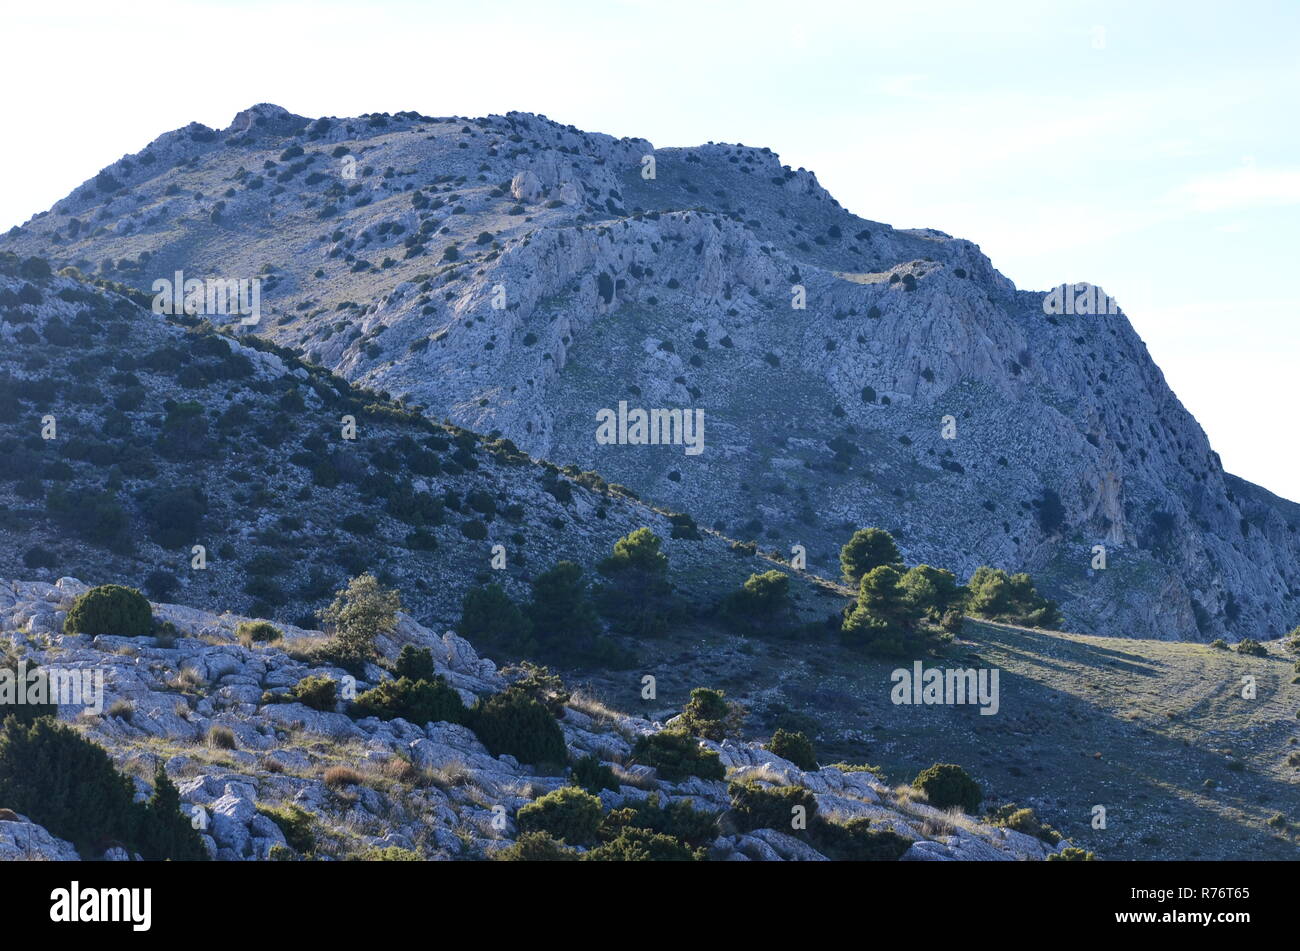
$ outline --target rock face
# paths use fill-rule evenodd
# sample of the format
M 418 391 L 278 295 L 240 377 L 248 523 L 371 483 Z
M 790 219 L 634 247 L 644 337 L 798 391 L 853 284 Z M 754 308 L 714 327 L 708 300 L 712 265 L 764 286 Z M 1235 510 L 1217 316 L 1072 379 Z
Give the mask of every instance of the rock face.
M 3 247 L 88 269 L 108 258 L 104 275 L 143 288 L 176 269 L 234 277 L 264 274 L 261 334 L 370 387 L 382 388 L 475 431 L 500 433 L 531 454 L 588 468 L 734 537 L 753 539 L 782 553 L 803 544 L 811 568 L 834 575 L 836 551 L 853 528 L 875 523 L 894 532 L 909 562 L 931 562 L 965 576 L 980 563 L 1033 572 L 1042 589 L 1062 602 L 1070 629 L 1165 638 L 1272 637 L 1300 621 L 1300 508 L 1225 473 L 1196 421 L 1183 409 L 1123 313 L 1046 313 L 1044 293 L 1020 291 L 972 243 L 932 230 L 904 231 L 848 213 L 804 170 L 790 170 L 770 150 L 725 144 L 675 150 L 588 133 L 531 114 L 438 119 L 412 114 L 309 121 L 263 104 L 220 132 L 197 127 L 172 132 L 115 165 L 3 241 Z M 630 408 L 703 410 L 704 451 L 596 440 L 597 414 L 622 402 Z
M 343 678 L 345 671 L 298 662 L 275 644 L 248 649 L 234 640 L 238 618 L 164 604 L 154 604 L 155 615 L 177 625 L 175 644 L 161 647 L 153 638 L 92 637 L 31 629 L 50 606 L 64 613 L 86 585 L 66 577 L 57 584 L 0 580 L 0 635 L 8 646 L 44 667 L 92 666 L 106 674 L 102 713 L 63 707 L 59 714 L 107 749 L 123 770 L 150 776 L 160 762 L 178 786 L 184 808 L 202 824 L 204 845 L 214 860 L 263 860 L 295 852 L 276 816 L 295 809 L 311 814 L 319 857 L 341 858 L 395 845 L 429 859 L 481 859 L 510 844 L 518 833 L 513 818 L 520 807 L 568 782 L 565 776 L 540 773 L 508 756 L 493 757 L 470 729 L 452 723 L 362 719 L 271 701 L 259 694 L 314 674 Z M 868 772 L 844 772 L 832 766 L 806 772 L 756 745 L 728 740 L 721 744 L 700 741 L 718 752 L 732 779 L 805 787 L 816 796 L 820 812 L 835 817 L 867 816 L 880 828 L 891 828 L 929 850 L 925 856 L 974 859 L 1042 859 L 1048 848 L 1037 840 L 973 822 L 959 837 L 926 835 L 926 823 L 944 815 L 920 803 L 895 797 Z M 495 665 L 454 634 L 440 634 L 402 616 L 401 642 L 431 648 L 437 672 L 473 696 L 491 695 L 506 685 Z M 571 756 L 594 754 L 607 765 L 622 765 L 634 737 L 663 727 L 634 717 L 597 718 L 570 705 L 561 720 Z M 638 783 L 600 793 L 605 808 L 617 808 L 657 793 L 665 803 L 687 800 L 698 810 L 724 811 L 730 804 L 726 781 L 665 782 L 643 766 L 626 771 Z M 820 861 L 826 858 L 796 836 L 761 828 L 746 834 L 718 835 L 708 852 L 722 860 Z M 0 809 L 0 859 L 77 859 L 76 849 L 23 818 Z M 234 749 L 212 748 L 204 741 L 214 727 L 226 727 L 235 737 Z M 326 782 L 326 771 L 345 763 L 351 776 Z M 372 664 L 358 691 L 387 675 Z M 285 634 L 308 639 L 322 637 L 318 632 L 290 629 Z M 402 780 L 401 760 L 421 778 Z M 229 689 L 246 683 L 257 689 L 246 696 Z

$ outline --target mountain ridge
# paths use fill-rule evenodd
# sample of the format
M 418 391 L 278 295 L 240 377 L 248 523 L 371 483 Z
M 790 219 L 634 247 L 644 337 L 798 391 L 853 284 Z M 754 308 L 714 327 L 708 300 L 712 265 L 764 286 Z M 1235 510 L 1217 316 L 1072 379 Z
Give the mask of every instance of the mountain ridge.
M 908 556 L 968 573 L 981 563 L 1032 570 L 1076 629 L 1195 639 L 1277 636 L 1297 619 L 1300 508 L 1228 475 L 1123 314 L 1057 317 L 1043 312 L 1044 293 L 1017 290 L 972 243 L 931 229 L 900 230 L 847 213 L 807 171 L 784 168 L 770 150 L 724 145 L 658 150 L 642 139 L 614 139 L 526 114 L 436 119 L 412 113 L 312 120 L 260 103 L 222 132 L 191 124 L 112 166 L 6 239 L 5 246 L 79 267 L 112 250 L 105 274 L 143 289 L 178 266 L 202 274 L 261 275 L 269 313 L 254 331 L 366 386 L 389 390 L 433 417 L 509 438 L 527 453 L 596 470 L 654 501 L 782 553 L 803 544 L 813 569 L 832 576 L 838 544 L 863 523 L 889 527 Z M 708 450 L 697 460 L 596 445 L 593 415 L 623 398 L 638 406 L 704 408 Z M 955 421 L 956 439 L 942 438 L 943 419 Z M 1106 569 L 1093 568 L 1097 545 L 1105 547 Z

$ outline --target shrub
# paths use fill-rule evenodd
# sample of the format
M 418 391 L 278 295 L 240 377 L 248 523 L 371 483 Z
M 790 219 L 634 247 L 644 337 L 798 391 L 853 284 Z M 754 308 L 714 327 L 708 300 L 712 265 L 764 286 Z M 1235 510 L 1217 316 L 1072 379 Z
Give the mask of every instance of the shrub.
M 1219 650 L 1228 650 L 1229 646 L 1226 641 L 1220 638 L 1217 638 L 1210 642 L 1210 647 Z
M 337 704 L 337 681 L 325 675 L 310 675 L 294 685 L 290 692 L 293 699 L 313 709 L 323 712 L 334 712 Z
M 624 828 L 641 828 L 667 835 L 693 846 L 699 846 L 712 842 L 718 835 L 718 812 L 695 810 L 692 800 L 678 800 L 661 807 L 659 793 L 650 793 L 645 799 L 625 801 L 625 805 L 606 814 L 601 823 L 600 837 L 606 841 L 616 838 Z
M 728 733 L 739 731 L 744 712 L 737 706 L 726 701 L 724 692 L 707 688 L 700 687 L 692 690 L 691 696 L 682 713 L 679 722 L 680 727 L 697 736 L 720 742 Z
M 1002 826 L 1040 839 L 1053 845 L 1060 841 L 1061 835 L 1049 826 L 1043 824 L 1031 808 L 1021 808 L 1013 804 L 1007 804 L 989 813 L 987 821 L 994 825 Z
M 52 701 L 48 676 L 34 661 L 13 655 L 7 652 L 0 653 L 0 678 L 7 680 L 12 677 L 12 683 L 16 685 L 20 682 L 26 682 L 26 703 L 18 703 L 16 691 L 0 690 L 0 725 L 12 719 L 20 723 L 28 724 L 41 717 L 57 717 L 58 705 Z M 13 699 L 6 700 L 6 695 Z
M 349 713 L 355 720 L 372 716 L 385 720 L 400 718 L 421 727 L 430 722 L 463 723 L 466 711 L 459 695 L 440 675 L 431 680 L 414 681 L 405 677 L 381 682 L 375 687 L 359 695 L 350 708 Z
M 801 786 L 789 786 L 765 788 L 753 782 L 729 784 L 728 790 L 731 800 L 732 814 L 741 829 L 746 832 L 765 828 L 788 833 L 807 829 L 817 814 L 817 802 L 813 793 Z M 799 827 L 794 824 L 801 820 Z
M 911 608 L 919 615 L 926 615 L 936 618 L 943 617 L 950 607 L 960 603 L 962 592 L 951 572 L 922 564 L 912 568 L 902 575 L 900 582 Z
M 857 588 L 865 574 L 878 567 L 887 566 L 900 570 L 904 567 L 902 558 L 891 535 L 882 529 L 871 527 L 857 530 L 850 540 L 841 548 L 840 561 L 844 580 Z
M 136 849 L 143 818 L 140 807 L 134 802 L 134 784 L 116 770 L 106 752 L 70 728 L 46 716 L 27 723 L 11 715 L 0 727 L 0 803 L 42 825 L 52 834 L 96 854 L 117 843 Z
M 517 841 L 508 848 L 497 851 L 493 856 L 494 860 L 503 861 L 575 861 L 579 859 L 579 853 L 567 847 L 546 832 L 527 832 L 520 835 Z
M 816 848 L 829 858 L 840 861 L 898 861 L 911 847 L 911 841 L 890 829 L 875 830 L 871 828 L 871 820 L 863 817 L 851 819 L 844 823 L 831 822 L 818 815 L 812 825 L 812 840 Z
M 514 655 L 523 655 L 535 651 L 536 644 L 532 637 L 532 623 L 499 585 L 492 584 L 485 587 L 471 588 L 464 597 L 458 632 L 477 646 Z
M 596 839 L 602 812 L 601 802 L 599 798 L 577 787 L 569 786 L 555 790 L 524 806 L 519 810 L 516 819 L 521 832 L 545 832 L 571 845 L 585 845 L 593 843 Z
M 396 591 L 384 588 L 372 574 L 365 573 L 350 580 L 346 589 L 339 591 L 331 605 L 319 613 L 319 617 L 326 630 L 333 634 L 335 656 L 345 663 L 369 660 L 375 656 L 375 640 L 379 635 L 390 633 L 397 625 L 396 613 L 401 609 L 400 597 Z
M 468 713 L 467 724 L 494 756 L 509 754 L 525 764 L 562 764 L 567 757 L 563 733 L 555 719 L 544 705 L 521 691 L 508 688 L 503 692 L 479 699 Z
M 287 803 L 278 807 L 257 805 L 258 812 L 270 819 L 280 829 L 289 847 L 299 854 L 306 855 L 311 853 L 316 849 L 315 818 L 311 813 L 294 803 Z
M 1061 622 L 1060 612 L 1055 602 L 1039 596 L 1029 575 L 1022 573 L 1008 576 L 1006 572 L 985 565 L 977 568 L 967 585 L 969 593 L 967 605 L 970 613 L 985 618 L 1039 628 L 1057 628 Z
M 673 837 L 646 829 L 633 827 L 623 829 L 615 838 L 598 846 L 587 853 L 583 859 L 588 861 L 700 861 L 703 857 L 702 851 L 694 850 Z
M 805 771 L 815 771 L 818 767 L 813 743 L 803 732 L 791 732 L 778 728 L 767 745 L 767 749 Z
M 766 572 L 751 574 L 741 588 L 728 595 L 723 601 L 720 607 L 721 616 L 733 629 L 767 635 L 782 633 L 788 630 L 794 619 L 794 613 L 789 591 L 789 576 L 777 570 L 770 570 Z
M 112 635 L 138 637 L 150 635 L 153 627 L 152 610 L 148 601 L 138 590 L 117 585 L 105 585 L 91 589 L 77 598 L 66 617 L 63 628 L 64 632 L 70 634 Z
M 577 760 L 573 765 L 569 782 L 595 795 L 604 789 L 619 790 L 619 783 L 611 767 L 601 762 L 598 756 L 590 754 Z
M 661 778 L 669 782 L 680 782 L 692 775 L 708 780 L 720 780 L 725 778 L 725 770 L 717 753 L 701 747 L 697 739 L 684 730 L 670 729 L 638 737 L 633 749 L 632 762 L 655 768 Z
M 1252 656 L 1268 656 L 1268 651 L 1266 647 L 1255 640 L 1250 638 L 1244 638 L 1235 645 L 1234 649 L 1237 653 Z
M 587 597 L 587 591 L 581 568 L 573 562 L 561 561 L 533 581 L 531 602 L 526 610 L 541 654 L 563 662 L 618 667 L 627 665 L 631 659 L 613 643 L 602 635 L 601 625 L 594 606 Z
M 375 862 L 419 862 L 423 860 L 417 852 L 397 846 L 388 846 L 383 848 L 373 847 L 359 854 L 356 860 Z
M 940 809 L 959 807 L 968 814 L 975 814 L 982 798 L 982 788 L 962 767 L 952 764 L 935 764 L 918 774 L 912 785 L 925 793 L 931 805 Z
M 1095 861 L 1095 854 L 1076 847 L 1066 847 L 1057 852 L 1047 854 L 1046 861 Z
M 280 640 L 283 636 L 281 631 L 271 623 L 261 620 L 240 622 L 236 629 L 236 635 L 240 642 L 245 644 L 252 643 L 265 643 Z
M 430 648 L 420 648 L 412 644 L 406 644 L 402 648 L 393 668 L 394 677 L 400 678 L 406 678 L 413 681 L 433 681 L 436 675 L 432 652 Z
M 198 832 L 193 828 L 190 817 L 182 811 L 178 789 L 160 764 L 155 773 L 154 792 L 146 803 L 141 840 L 142 853 L 156 860 L 195 861 L 207 860 L 208 856 Z
M 363 775 L 355 769 L 344 766 L 331 766 L 325 770 L 322 780 L 327 787 L 335 790 L 354 785 L 361 785 L 364 780 Z
M 207 735 L 207 743 L 212 749 L 234 750 L 237 746 L 235 734 L 229 727 L 218 725 L 209 728 Z

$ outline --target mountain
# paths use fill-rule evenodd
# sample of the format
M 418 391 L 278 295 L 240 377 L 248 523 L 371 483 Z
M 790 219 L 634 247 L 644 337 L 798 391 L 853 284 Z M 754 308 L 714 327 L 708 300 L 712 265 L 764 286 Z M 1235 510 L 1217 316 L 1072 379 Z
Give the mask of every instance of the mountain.
M 597 472 L 651 502 L 789 558 L 795 544 L 805 546 L 810 570 L 834 577 L 838 549 L 855 527 L 877 524 L 893 532 L 909 562 L 937 564 L 965 576 L 981 563 L 1033 573 L 1041 589 L 1061 602 L 1069 629 L 1166 639 L 1273 638 L 1300 621 L 1300 507 L 1226 473 L 1196 420 L 1180 405 L 1124 313 L 1046 313 L 1047 292 L 1019 291 L 972 243 L 932 230 L 899 230 L 843 210 L 808 171 L 788 169 L 769 149 L 724 144 L 658 149 L 642 139 L 616 139 L 522 113 L 473 119 L 401 113 L 311 120 L 263 103 L 243 112 L 223 131 L 192 123 L 121 159 L 4 239 L 2 247 L 152 292 L 155 281 L 173 277 L 261 280 L 262 319 L 236 331 L 261 337 L 432 418 L 511 441 L 528 455 Z M 627 408 L 703 411 L 703 448 L 618 444 L 596 438 L 599 413 Z
M 430 421 L 250 335 L 235 339 L 198 322 L 155 315 L 129 287 L 114 289 L 49 272 L 42 260 L 17 261 L 0 251 L 0 571 L 49 580 L 74 572 L 95 583 L 126 583 L 203 608 L 234 607 L 265 617 L 315 624 L 312 616 L 348 578 L 369 570 L 402 590 L 408 612 L 433 627 L 458 623 L 463 596 L 476 584 L 496 583 L 521 600 L 538 574 L 565 559 L 593 569 L 619 538 L 645 525 L 661 536 L 677 598 L 697 611 L 709 607 L 767 561 L 734 553 L 729 540 L 695 530 L 688 519 L 650 506 L 594 475 L 534 461 L 508 443 Z M 794 596 L 818 621 L 833 608 L 816 594 L 822 587 L 795 572 Z

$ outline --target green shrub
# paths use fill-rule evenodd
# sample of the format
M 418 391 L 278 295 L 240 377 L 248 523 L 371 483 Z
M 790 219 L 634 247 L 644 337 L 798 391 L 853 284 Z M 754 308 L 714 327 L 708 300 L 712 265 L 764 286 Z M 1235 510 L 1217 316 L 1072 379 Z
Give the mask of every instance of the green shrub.
M 310 675 L 297 683 L 290 691 L 290 696 L 295 700 L 313 709 L 323 712 L 334 712 L 337 705 L 337 681 L 325 675 Z
M 1014 804 L 1007 804 L 989 813 L 986 821 L 994 825 L 1002 826 L 1040 839 L 1054 846 L 1062 837 L 1058 832 L 1040 821 L 1032 809 L 1019 807 Z
M 778 728 L 767 745 L 767 749 L 805 771 L 815 771 L 818 767 L 813 742 L 802 732 L 791 732 Z
M 457 627 L 458 633 L 480 648 L 515 656 L 520 656 L 533 653 L 537 646 L 532 636 L 532 623 L 498 584 L 470 589 L 463 598 L 461 621 Z
M 402 648 L 393 667 L 393 673 L 396 678 L 404 678 L 414 681 L 432 681 L 437 677 L 431 648 L 419 648 L 412 644 L 406 644 Z
M 373 847 L 361 853 L 356 858 L 361 861 L 376 862 L 422 862 L 422 858 L 417 852 L 397 846 L 388 846 L 383 848 Z
M 154 792 L 145 804 L 141 840 L 142 854 L 156 860 L 193 861 L 207 860 L 208 856 L 198 832 L 193 828 L 190 817 L 182 811 L 178 789 L 160 764 L 155 773 Z
M 600 623 L 595 609 L 588 597 L 580 566 L 570 561 L 561 561 L 536 577 L 532 586 L 532 598 L 527 611 L 538 646 L 547 655 L 560 659 L 579 663 L 598 658 L 602 640 Z
M 901 576 L 900 583 L 906 594 L 907 600 L 915 613 L 941 619 L 953 606 L 961 603 L 964 593 L 951 572 L 922 564 L 913 567 Z
M 316 849 L 315 818 L 311 813 L 294 803 L 287 803 L 278 807 L 263 805 L 257 805 L 258 811 L 274 822 L 284 836 L 289 847 L 301 855 L 311 854 Z
M 983 795 L 981 787 L 962 767 L 952 764 L 935 764 L 919 773 L 912 785 L 926 794 L 930 804 L 939 809 L 959 807 L 968 814 L 975 814 Z
M 0 724 L 10 719 L 23 723 L 30 723 L 41 717 L 57 717 L 58 707 L 51 696 L 48 675 L 34 661 L 6 652 L 0 653 L 0 678 L 11 681 L 16 689 L 10 694 L 12 701 L 4 700 L 9 691 L 0 691 Z M 26 682 L 26 702 L 19 704 L 16 687 L 19 682 Z
M 575 850 L 569 848 L 546 832 L 527 832 L 520 835 L 517 841 L 507 848 L 495 852 L 492 859 L 500 861 L 577 861 L 580 856 Z
M 1229 646 L 1226 641 L 1220 638 L 1218 638 L 1211 641 L 1209 647 L 1219 650 L 1228 650 Z
M 765 788 L 754 782 L 729 784 L 728 790 L 731 800 L 732 814 L 741 829 L 746 832 L 765 828 L 788 833 L 805 830 L 810 827 L 817 812 L 817 802 L 813 793 L 801 786 L 790 786 Z M 801 819 L 801 825 L 797 828 L 793 823 Z M 801 806 L 802 812 L 797 811 Z
M 271 623 L 262 620 L 241 622 L 236 629 L 236 635 L 241 642 L 264 643 L 280 640 L 283 636 L 281 631 Z
M 722 780 L 726 772 L 717 753 L 701 747 L 697 739 L 685 730 L 669 729 L 638 737 L 633 749 L 632 762 L 655 768 L 661 778 L 669 782 L 680 782 L 693 775 L 708 780 Z
M 739 632 L 769 636 L 788 633 L 794 622 L 795 616 L 789 588 L 789 575 L 776 570 L 751 574 L 740 588 L 730 593 L 722 602 L 719 608 L 720 617 L 731 628 Z
M 1244 638 L 1235 645 L 1234 650 L 1240 654 L 1252 656 L 1268 656 L 1268 651 L 1266 647 L 1255 640 L 1250 638 Z
M 697 736 L 715 741 L 721 741 L 727 734 L 738 732 L 743 718 L 743 711 L 736 705 L 726 701 L 724 692 L 708 688 L 699 687 L 693 689 L 677 725 Z
M 615 839 L 624 828 L 640 828 L 667 835 L 693 846 L 700 846 L 712 842 L 718 835 L 718 813 L 711 811 L 700 811 L 695 809 L 692 801 L 688 799 L 671 802 L 661 807 L 659 793 L 652 793 L 643 800 L 629 801 L 622 807 L 612 810 L 601 820 L 600 839 L 607 841 Z
M 152 633 L 153 625 L 152 611 L 149 602 L 138 590 L 117 585 L 104 585 L 89 590 L 77 598 L 66 616 L 63 629 L 66 634 L 114 635 L 134 637 L 147 636 Z
M 978 567 L 968 583 L 967 607 L 970 613 L 980 617 L 1033 627 L 1053 629 L 1059 627 L 1062 618 L 1055 602 L 1039 596 L 1029 575 L 1021 572 L 1010 576 L 1005 572 L 985 565 Z
M 524 764 L 562 764 L 567 757 L 563 733 L 555 719 L 544 705 L 521 691 L 509 689 L 478 700 L 468 714 L 466 723 L 494 756 L 509 754 Z
M 573 765 L 569 782 L 595 795 L 604 789 L 617 790 L 620 783 L 611 767 L 603 763 L 594 755 L 587 755 L 577 760 Z
M 1095 857 L 1094 853 L 1083 850 L 1085 849 L 1074 847 L 1067 847 L 1057 852 L 1047 854 L 1047 861 L 1095 861 Z
M 55 836 L 71 841 L 79 849 L 96 855 L 115 844 L 138 850 L 143 817 L 141 807 L 134 802 L 134 784 L 115 769 L 107 753 L 71 728 L 45 717 L 27 724 L 12 716 L 0 728 L 0 803 L 42 825 Z
M 624 829 L 612 840 L 601 844 L 584 855 L 584 861 L 679 861 L 683 862 L 698 861 L 704 857 L 702 851 L 693 850 L 674 837 L 641 828 L 632 827 Z
M 413 681 L 405 677 L 383 681 L 373 688 L 359 695 L 350 707 L 349 713 L 355 720 L 374 716 L 384 720 L 400 718 L 421 727 L 430 722 L 464 723 L 466 712 L 459 694 L 439 675 L 432 680 Z
M 829 858 L 839 861 L 897 861 L 906 853 L 912 844 L 910 840 L 889 829 L 876 830 L 872 828 L 870 820 L 862 817 L 851 819 L 844 823 L 833 822 L 817 816 L 812 826 L 812 840 L 815 847 Z
M 575 786 L 566 786 L 551 792 L 520 808 L 516 818 L 520 832 L 545 832 L 571 845 L 587 845 L 596 841 L 603 807 L 599 798 Z

